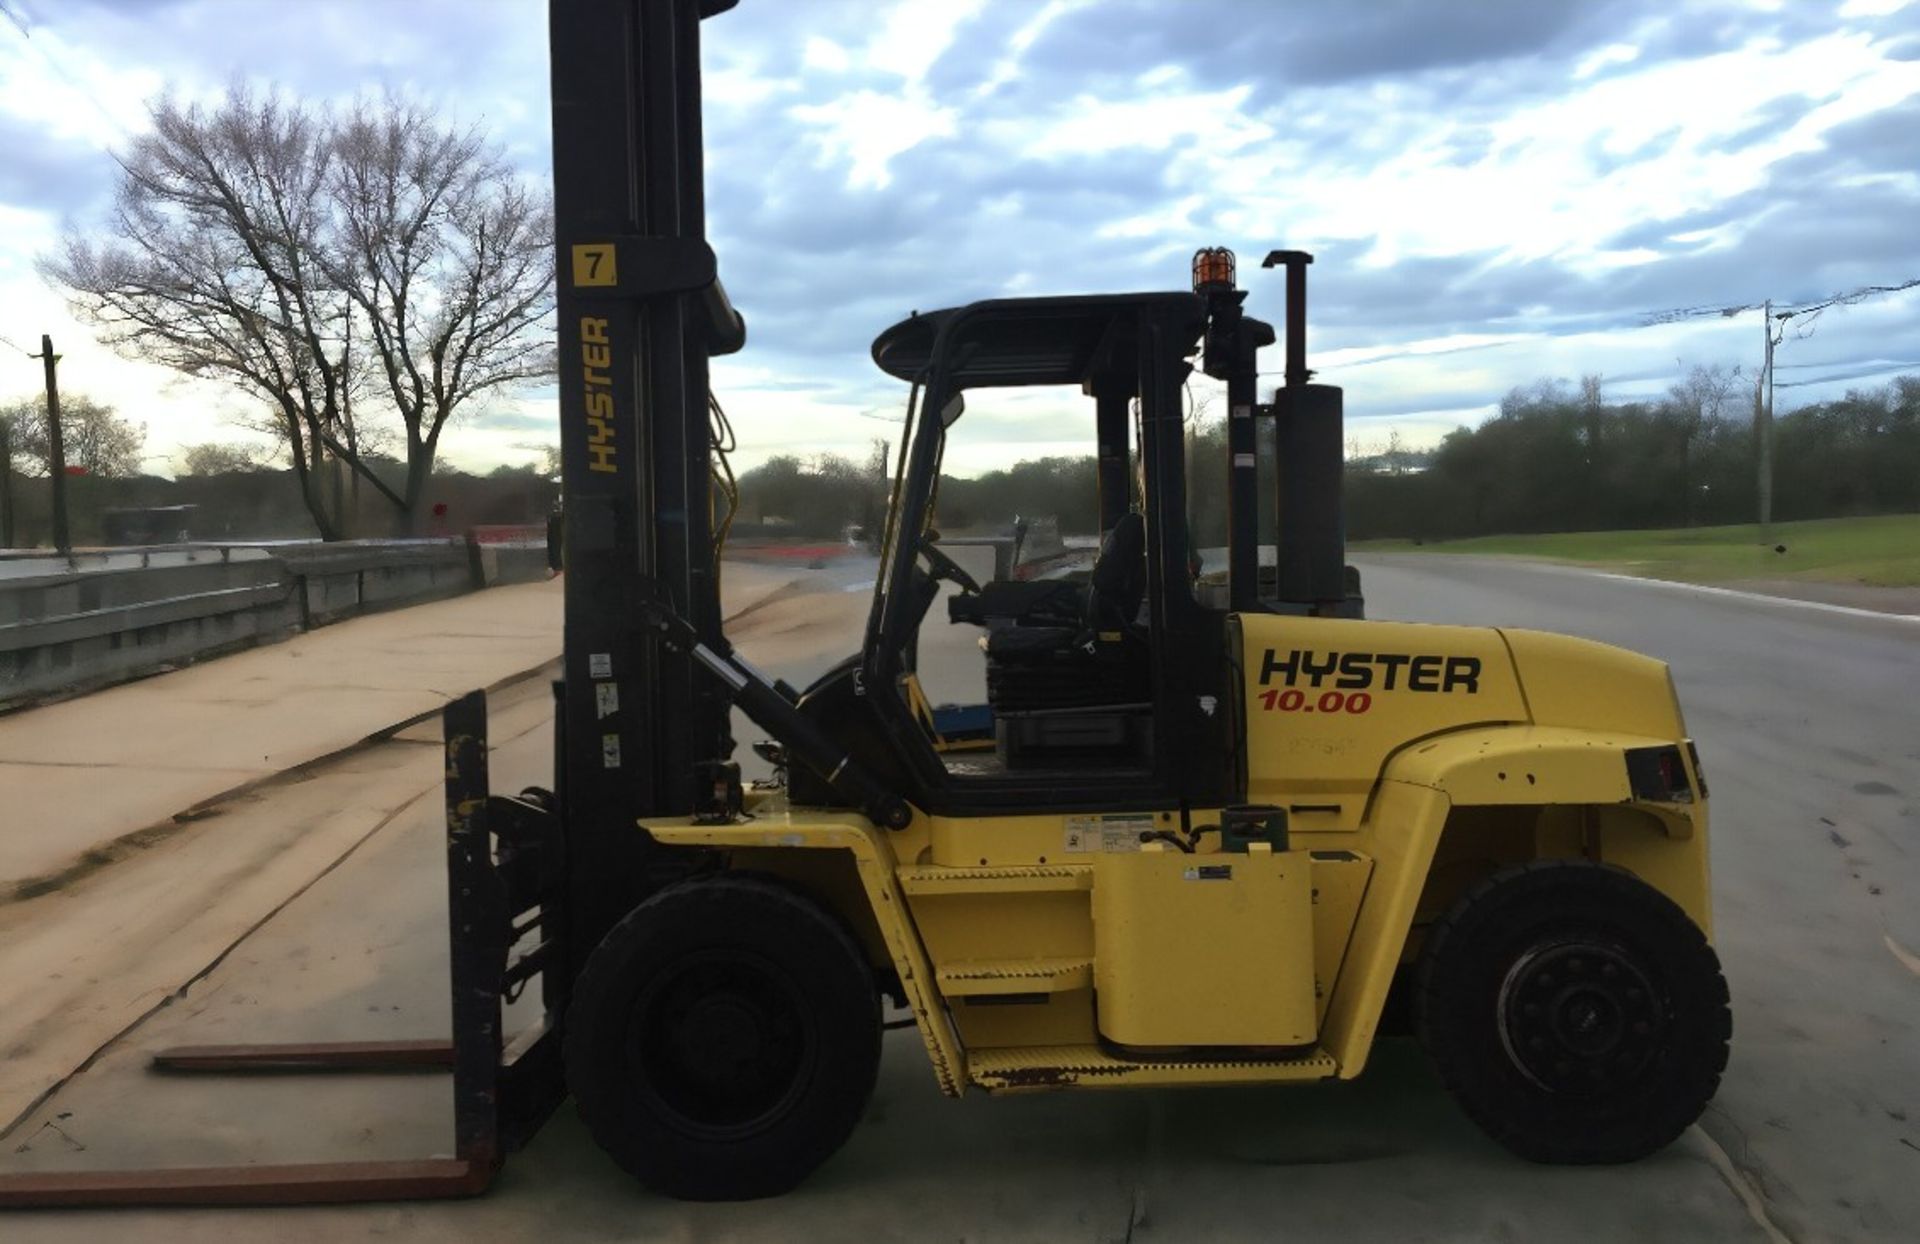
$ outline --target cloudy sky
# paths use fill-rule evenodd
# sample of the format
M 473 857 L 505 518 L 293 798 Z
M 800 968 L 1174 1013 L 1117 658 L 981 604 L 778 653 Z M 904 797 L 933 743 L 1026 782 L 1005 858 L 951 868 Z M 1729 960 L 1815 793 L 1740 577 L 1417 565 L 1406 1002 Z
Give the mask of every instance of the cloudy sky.
M 846 0 L 748 0 L 706 25 L 709 223 L 729 289 L 749 320 L 749 348 L 715 370 L 750 464 L 772 453 L 863 452 L 905 396 L 867 361 L 871 337 L 906 312 L 996 295 L 1180 287 L 1196 245 L 1233 245 L 1256 313 L 1280 319 L 1280 280 L 1256 262 L 1272 246 L 1315 251 L 1311 348 L 1326 379 L 1347 386 L 1350 441 L 1424 443 L 1487 414 L 1505 390 L 1541 378 L 1600 373 L 1614 396 L 1657 394 L 1692 362 L 1756 366 L 1760 313 L 1649 325 L 1653 313 L 1773 300 L 1789 305 L 1920 276 L 1920 5 L 1900 0 Z M 530 179 L 547 175 L 545 5 L 533 0 L 0 0 L 0 402 L 33 393 L 39 366 L 12 350 L 54 333 L 66 387 L 104 397 L 147 425 L 157 472 L 180 443 L 232 438 L 236 398 L 103 352 L 34 271 L 35 255 L 101 218 L 117 173 L 109 154 L 143 127 L 144 101 L 163 88 L 209 100 L 237 74 L 315 99 L 401 88 L 486 127 Z M 1783 407 L 1920 368 L 1920 288 L 1829 311 L 1782 350 Z M 964 470 L 1085 447 L 1091 421 L 1062 398 L 977 410 L 955 464 Z M 553 435 L 552 392 L 536 390 L 471 413 L 442 441 L 445 456 L 472 468 L 531 458 Z

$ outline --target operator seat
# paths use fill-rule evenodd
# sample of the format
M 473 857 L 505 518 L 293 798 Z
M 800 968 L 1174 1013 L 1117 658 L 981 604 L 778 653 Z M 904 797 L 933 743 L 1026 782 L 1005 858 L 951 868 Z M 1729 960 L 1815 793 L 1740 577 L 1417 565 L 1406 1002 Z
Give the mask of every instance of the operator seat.
M 1080 626 L 1062 625 L 1052 620 L 1036 625 L 996 625 L 982 641 L 988 656 L 1012 659 L 1079 649 L 1090 643 L 1138 629 L 1137 617 L 1145 592 L 1145 519 L 1137 512 L 1129 512 L 1116 522 L 1103 541 L 1082 597 Z
M 1086 619 L 1088 626 L 1097 629 L 1127 628 L 1135 625 L 1146 591 L 1146 536 L 1144 516 L 1137 511 L 1128 511 L 1115 524 L 1104 539 L 1089 578 Z
M 1146 715 L 1151 713 L 1150 644 L 1139 615 L 1146 590 L 1146 536 L 1143 516 L 1129 512 L 1107 533 L 1087 584 L 1080 625 L 1005 626 L 994 629 L 982 640 L 987 656 L 987 690 L 1007 764 L 1043 764 L 1053 756 L 1137 753 L 1145 741 Z

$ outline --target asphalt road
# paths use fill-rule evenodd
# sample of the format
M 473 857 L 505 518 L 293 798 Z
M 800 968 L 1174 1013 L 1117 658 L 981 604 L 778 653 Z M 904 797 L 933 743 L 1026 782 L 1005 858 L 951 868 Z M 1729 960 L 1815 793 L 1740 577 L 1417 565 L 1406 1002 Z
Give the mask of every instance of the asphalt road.
M 1763 1200 L 1761 1210 L 1792 1239 L 1911 1239 L 1920 1234 L 1920 623 L 1494 559 L 1409 555 L 1361 559 L 1370 617 L 1527 627 L 1575 634 L 1635 649 L 1670 662 L 1711 789 L 1716 942 L 1731 984 L 1735 1022 L 1732 1062 L 1705 1125 Z
M 1630 1168 L 1558 1169 L 1527 1166 L 1486 1140 L 1451 1106 L 1410 1041 L 1385 1041 L 1360 1082 L 1299 1088 L 940 1099 L 912 1033 L 891 1033 L 874 1103 L 846 1150 L 793 1195 L 773 1202 L 695 1207 L 646 1196 L 613 1170 L 565 1109 L 483 1202 L 265 1212 L 26 1215 L 0 1222 L 6 1240 L 344 1239 L 397 1233 L 420 1239 L 1087 1240 L 1318 1239 L 1907 1240 L 1920 1220 L 1920 970 L 1914 832 L 1920 784 L 1920 625 L 1501 562 L 1411 557 L 1364 562 L 1373 617 L 1552 628 L 1638 648 L 1671 661 L 1713 786 L 1717 940 L 1735 992 L 1734 1062 L 1706 1127 Z M 242 943 L 200 983 L 106 1053 L 8 1138 L 0 1168 L 415 1155 L 448 1146 L 444 1081 L 345 1077 L 320 1083 L 161 1080 L 141 1071 L 145 1050 L 168 1044 L 247 1039 L 429 1036 L 443 1029 L 445 952 L 437 809 L 428 784 L 419 801 Z M 751 610 L 735 633 L 749 657 L 793 678 L 820 668 L 856 641 L 865 598 L 835 577 L 832 590 Z M 939 690 L 961 696 L 979 675 L 971 629 L 943 626 L 935 609 L 922 668 Z M 534 720 L 496 734 L 495 783 L 505 789 L 543 777 L 548 734 Z

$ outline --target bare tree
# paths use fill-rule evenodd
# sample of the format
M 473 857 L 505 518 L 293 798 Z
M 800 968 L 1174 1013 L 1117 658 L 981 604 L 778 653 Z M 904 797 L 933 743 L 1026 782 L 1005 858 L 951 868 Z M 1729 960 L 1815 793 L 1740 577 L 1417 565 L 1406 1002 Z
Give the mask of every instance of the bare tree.
M 1668 398 L 1663 405 L 1664 416 L 1674 428 L 1678 439 L 1683 521 L 1692 526 L 1695 508 L 1693 469 L 1696 447 L 1704 434 L 1711 434 L 1726 417 L 1740 384 L 1741 369 L 1695 364 L 1687 372 L 1682 381 L 1670 387 Z
M 114 408 L 79 394 L 61 395 L 61 423 L 65 461 L 70 469 L 76 468 L 91 476 L 121 478 L 141 475 L 146 428 L 121 417 Z M 44 476 L 49 471 L 50 449 L 46 398 L 42 397 L 17 402 L 0 412 L 0 422 L 7 423 L 14 468 L 24 474 Z
M 314 467 L 342 426 L 348 361 L 346 299 L 327 286 L 314 261 L 324 232 L 324 191 L 332 158 L 322 117 L 236 85 L 220 108 L 210 112 L 163 98 L 151 108 L 152 131 L 136 139 L 121 161 L 123 173 L 104 241 L 69 235 L 62 255 L 45 261 L 47 275 L 70 288 L 76 309 L 94 322 L 114 348 L 194 376 L 225 380 L 267 400 L 309 510 L 323 539 L 340 535 L 339 513 L 329 508 Z
M 163 98 L 151 107 L 153 129 L 132 142 L 104 238 L 73 235 L 43 266 L 117 350 L 196 376 L 222 380 L 266 401 L 270 417 L 261 425 L 284 445 L 309 512 L 324 539 L 344 535 L 348 470 L 394 504 L 400 529 L 412 529 L 444 425 L 462 403 L 485 391 L 544 374 L 550 346 L 535 330 L 550 301 L 550 216 L 544 199 L 512 178 L 495 152 L 471 132 L 452 132 L 423 108 L 390 101 L 340 112 L 259 94 L 237 83 L 212 110 Z M 395 490 L 367 465 L 382 439 L 361 424 L 397 421 L 405 441 L 407 480 Z
M 181 466 L 179 472 L 183 476 L 201 476 L 256 472 L 262 470 L 263 451 L 258 446 L 236 442 L 205 442 L 184 447 L 180 457 Z
M 440 435 L 456 408 L 482 394 L 549 375 L 553 372 L 551 334 L 536 331 L 551 307 L 551 214 L 547 199 L 522 185 L 477 132 L 448 130 L 425 108 L 391 99 L 378 106 L 360 103 L 335 126 L 329 187 L 336 214 L 324 259 L 332 282 L 345 290 L 365 324 L 367 354 L 404 429 L 408 469 L 403 509 L 414 512 L 432 467 Z

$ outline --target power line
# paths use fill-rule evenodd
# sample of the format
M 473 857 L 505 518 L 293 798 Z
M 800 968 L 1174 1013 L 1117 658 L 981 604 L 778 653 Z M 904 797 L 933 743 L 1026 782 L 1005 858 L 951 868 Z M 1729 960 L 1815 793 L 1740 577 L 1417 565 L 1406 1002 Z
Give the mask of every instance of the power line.
M 1710 304 L 1645 313 L 1643 323 L 1647 325 L 1667 324 L 1697 318 L 1719 317 L 1730 318 L 1753 310 L 1765 310 L 1776 319 L 1785 320 L 1800 316 L 1817 316 L 1831 307 L 1851 305 L 1877 295 L 1899 292 L 1920 286 L 1920 277 L 1893 284 L 1870 285 L 1799 304 L 1780 304 L 1776 311 L 1774 304 L 1766 300 L 1716 306 Z
M 43 64 L 77 94 L 115 131 L 123 136 L 129 133 L 128 127 L 105 109 L 96 96 L 94 91 L 82 83 L 53 57 L 44 40 L 38 40 L 33 37 L 36 26 L 42 28 L 48 24 L 43 21 L 33 22 L 23 15 L 25 6 L 22 0 L 0 0 L 0 13 L 18 30 L 23 41 L 32 48 Z
M 1802 328 L 1794 334 L 1796 340 L 1806 338 L 1816 317 L 1832 307 L 1853 305 L 1872 297 L 1920 287 L 1920 277 L 1892 284 L 1870 285 L 1799 304 L 1772 304 L 1766 301 L 1721 305 L 1705 304 L 1640 314 L 1633 325 L 1604 312 L 1568 317 L 1571 321 L 1613 319 L 1615 323 L 1581 331 L 1602 331 L 1630 327 L 1653 327 L 1698 318 L 1719 317 L 1730 318 L 1746 312 L 1766 310 L 1784 335 L 1786 321 L 1805 316 Z M 1320 368 L 1325 372 L 1340 372 L 1395 361 L 1428 358 L 1506 348 L 1572 334 L 1544 332 L 1440 349 L 1404 349 Z M 1824 381 L 1804 381 L 1778 387 L 1799 387 Z M 1793 366 L 1849 366 L 1844 363 L 1788 365 Z M 1280 369 L 1261 371 L 1262 376 L 1280 375 Z
M 38 357 L 34 353 L 26 350 L 4 335 L 0 335 L 0 342 L 28 357 Z M 3 0 L 0 0 L 0 7 L 3 7 Z
M 1913 370 L 1920 367 L 1920 362 L 1886 362 L 1858 370 L 1843 371 L 1836 374 L 1792 381 L 1776 382 L 1775 388 L 1793 388 L 1841 383 L 1852 380 L 1861 380 Z M 1824 364 L 1808 364 L 1802 366 L 1823 366 L 1847 368 L 1854 365 L 1843 363 L 1828 363 Z

